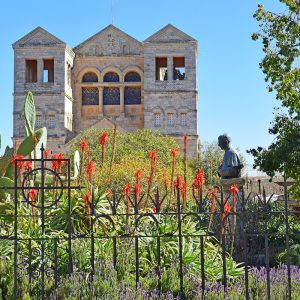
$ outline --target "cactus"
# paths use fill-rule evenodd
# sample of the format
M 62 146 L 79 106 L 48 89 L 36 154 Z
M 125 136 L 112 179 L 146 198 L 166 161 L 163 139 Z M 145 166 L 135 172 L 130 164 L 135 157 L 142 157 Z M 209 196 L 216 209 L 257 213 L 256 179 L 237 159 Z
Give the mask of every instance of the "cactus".
M 25 121 L 25 128 L 27 136 L 23 141 L 17 150 L 17 154 L 27 156 L 31 156 L 34 150 L 34 136 L 37 140 L 36 150 L 40 149 L 42 145 L 46 148 L 47 136 L 47 130 L 45 127 L 35 131 L 36 111 L 33 96 L 31 92 L 27 93 L 25 101 L 23 110 L 23 114 Z M 4 155 L 0 159 L 0 186 L 2 187 L 6 186 L 9 187 L 14 186 L 14 175 L 13 166 L 11 165 L 11 161 L 14 153 L 14 149 L 7 146 Z M 5 191 L 0 189 L 0 199 L 5 196 Z M 37 150 L 37 158 L 40 158 L 41 153 Z M 0 145 L 1 143 L 1 135 L 0 137 Z
M 33 94 L 29 91 L 26 97 L 24 105 L 23 113 L 25 121 L 25 127 L 27 135 L 28 136 L 33 136 L 35 131 L 36 113 L 35 105 L 34 101 Z
M 0 178 L 5 175 L 5 174 L 13 156 L 14 151 L 13 148 L 11 148 L 7 146 L 4 154 L 0 159 Z
M 35 131 L 36 112 L 33 95 L 30 91 L 28 93 L 25 100 L 23 111 L 23 115 L 25 120 L 25 128 L 27 136 L 20 145 L 16 153 L 16 154 L 20 155 L 33 157 L 34 150 L 36 150 L 35 158 L 40 159 L 41 157 L 41 152 L 40 150 L 42 146 L 46 149 L 47 137 L 47 129 L 44 127 L 39 129 Z M 11 161 L 13 157 L 14 153 L 14 149 L 7 146 L 4 154 L 0 159 L 0 187 L 14 187 L 14 170 Z M 70 180 L 75 180 L 78 176 L 78 172 L 80 164 L 80 156 L 78 150 L 74 154 L 74 173 Z M 53 182 L 53 175 L 46 174 L 45 179 L 45 184 L 50 186 Z M 5 199 L 5 192 L 12 194 L 13 190 L 6 190 L 0 189 L 0 199 Z M 35 179 L 36 180 L 35 184 L 41 184 L 41 176 L 37 175 Z M 37 140 L 36 149 L 34 147 L 34 138 L 38 139 Z M 61 178 L 64 182 L 66 180 L 66 176 L 61 176 Z M 1 147 L 1 134 L 0 136 L 0 149 Z

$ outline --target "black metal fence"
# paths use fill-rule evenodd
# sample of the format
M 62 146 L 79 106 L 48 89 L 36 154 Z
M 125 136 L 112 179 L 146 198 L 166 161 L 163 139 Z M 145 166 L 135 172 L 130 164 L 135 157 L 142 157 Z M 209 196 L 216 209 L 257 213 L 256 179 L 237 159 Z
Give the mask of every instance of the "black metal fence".
M 29 287 L 29 294 L 41 299 L 47 299 L 46 289 L 49 278 L 54 282 L 53 289 L 59 286 L 60 277 L 74 272 L 73 244 L 82 239 L 89 248 L 87 252 L 90 257 L 90 280 L 93 280 L 94 272 L 99 253 L 95 249 L 95 244 L 103 240 L 112 240 L 112 265 L 117 268 L 119 254 L 118 241 L 124 239 L 133 240 L 136 286 L 141 279 L 139 243 L 142 238 L 149 238 L 156 241 L 156 262 L 157 290 L 161 290 L 162 265 L 161 267 L 162 239 L 176 238 L 178 247 L 177 257 L 181 299 L 185 299 L 184 284 L 185 269 L 184 264 L 184 243 L 187 238 L 199 239 L 200 247 L 200 271 L 199 277 L 204 300 L 207 283 L 205 266 L 206 259 L 205 244 L 207 238 L 214 236 L 218 238 L 222 262 L 222 284 L 225 292 L 228 284 L 227 261 L 234 236 L 233 256 L 238 262 L 242 262 L 244 267 L 245 297 L 249 300 L 249 269 L 253 266 L 266 266 L 267 297 L 271 300 L 270 261 L 273 252 L 268 241 L 278 233 L 267 229 L 267 224 L 275 217 L 281 217 L 284 228 L 287 271 L 287 299 L 292 299 L 290 240 L 300 236 L 300 232 L 292 232 L 289 227 L 289 216 L 294 213 L 288 208 L 288 187 L 284 182 L 284 210 L 270 209 L 271 197 L 267 198 L 266 194 L 259 195 L 245 194 L 242 188 L 236 195 L 236 199 L 228 192 L 219 189 L 219 193 L 215 198 L 217 209 L 211 210 L 211 196 L 202 194 L 194 195 L 194 211 L 188 211 L 182 204 L 182 197 L 179 184 L 176 191 L 176 202 L 167 204 L 167 195 L 156 191 L 150 195 L 144 194 L 128 196 L 125 211 L 119 208 L 124 205 L 124 194 L 112 193 L 105 198 L 108 204 L 104 211 L 98 208 L 99 202 L 93 190 L 85 212 L 78 213 L 75 206 L 73 191 L 80 193 L 83 188 L 72 181 L 70 159 L 46 159 L 42 150 L 41 159 L 23 159 L 14 161 L 14 187 L 0 187 L 11 195 L 11 200 L 6 202 L 6 209 L 1 209 L 0 222 L 0 240 L 2 244 L 1 255 L 7 257 L 9 263 L 9 256 L 13 257 L 14 299 L 20 299 L 20 286 L 25 276 Z M 191 233 L 184 231 L 183 226 L 187 219 L 192 220 L 199 230 Z M 34 163 L 35 168 L 22 173 L 22 179 L 18 166 L 20 162 Z M 55 167 L 57 163 L 65 165 L 65 175 L 60 174 Z M 226 204 L 236 200 L 236 210 L 226 210 Z M 154 211 L 144 210 L 142 205 L 147 199 Z M 151 218 L 151 229 L 142 220 Z M 79 220 L 84 220 L 85 228 L 78 227 Z M 32 232 L 30 237 L 22 235 L 23 231 Z M 98 228 L 102 223 L 105 228 L 100 232 L 94 228 Z M 13 253 L 6 253 L 4 249 L 13 249 Z M 173 223 L 171 230 L 165 223 Z M 50 227 L 46 225 L 50 222 L 54 226 Z M 213 220 L 208 227 L 213 214 Z

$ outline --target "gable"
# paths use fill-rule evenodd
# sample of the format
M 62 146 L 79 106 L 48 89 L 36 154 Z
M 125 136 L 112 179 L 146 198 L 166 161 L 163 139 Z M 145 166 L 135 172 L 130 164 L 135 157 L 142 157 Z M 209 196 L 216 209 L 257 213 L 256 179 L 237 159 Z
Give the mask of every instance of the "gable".
M 79 45 L 73 49 L 76 54 L 89 55 L 101 56 L 120 55 L 140 55 L 143 51 L 143 47 L 142 43 L 138 41 L 124 32 L 112 25 L 110 25 L 105 28 Z
M 197 42 L 196 40 L 182 31 L 170 24 L 169 24 L 164 27 L 152 35 L 143 42 L 148 43 L 173 43 L 192 42 Z
M 92 124 L 92 128 L 97 129 L 114 129 L 114 123 L 108 119 L 104 117 L 99 121 L 97 121 L 93 126 Z M 118 131 L 121 132 L 125 132 L 125 130 L 123 128 L 118 125 Z
M 59 39 L 44 29 L 40 27 L 38 27 L 17 41 L 13 44 L 13 48 L 17 47 L 32 46 L 38 46 L 42 45 L 46 46 L 59 45 L 67 45 L 63 41 Z

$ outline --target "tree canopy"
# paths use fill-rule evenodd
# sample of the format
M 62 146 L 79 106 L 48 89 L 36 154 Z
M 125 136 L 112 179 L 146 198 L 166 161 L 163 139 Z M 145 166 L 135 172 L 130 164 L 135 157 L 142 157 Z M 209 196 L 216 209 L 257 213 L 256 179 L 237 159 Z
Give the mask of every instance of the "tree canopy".
M 275 92 L 276 98 L 280 101 L 278 107 L 274 112 L 275 116 L 268 133 L 274 135 L 274 139 L 270 146 L 265 149 L 261 147 L 248 150 L 254 157 L 254 167 L 258 167 L 269 175 L 274 176 L 275 172 L 282 172 L 285 177 L 290 177 L 300 183 L 300 75 L 300 66 L 299 62 L 300 50 L 300 0 L 279 0 L 288 8 L 282 13 L 278 13 L 267 11 L 263 5 L 259 5 L 257 10 L 254 15 L 259 24 L 260 30 L 252 35 L 253 40 L 258 40 L 262 42 L 262 49 L 265 55 L 260 64 L 260 67 L 265 75 L 265 80 L 268 84 L 268 88 L 269 92 Z

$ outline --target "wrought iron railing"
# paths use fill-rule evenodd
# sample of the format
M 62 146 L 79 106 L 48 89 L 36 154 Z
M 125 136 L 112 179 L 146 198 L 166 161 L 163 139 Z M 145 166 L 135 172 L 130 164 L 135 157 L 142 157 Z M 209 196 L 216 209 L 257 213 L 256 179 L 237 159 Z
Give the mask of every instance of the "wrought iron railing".
M 58 289 L 60 277 L 74 272 L 73 246 L 75 241 L 82 240 L 89 244 L 90 267 L 89 265 L 90 281 L 93 281 L 95 267 L 99 254 L 95 249 L 95 243 L 100 240 L 112 240 L 112 264 L 117 269 L 119 251 L 118 240 L 133 240 L 135 279 L 137 288 L 141 279 L 139 246 L 142 238 L 149 238 L 156 241 L 156 262 L 157 290 L 161 291 L 163 239 L 176 238 L 178 247 L 177 257 L 181 299 L 185 299 L 184 282 L 185 271 L 184 260 L 184 242 L 188 239 L 198 239 L 200 246 L 200 271 L 199 278 L 204 299 L 207 286 L 207 277 L 205 267 L 206 256 L 205 247 L 206 240 L 214 236 L 219 240 L 219 249 L 222 259 L 222 284 L 225 292 L 228 284 L 228 277 L 226 261 L 231 250 L 235 260 L 243 263 L 245 283 L 245 298 L 250 300 L 249 289 L 249 268 L 255 265 L 265 265 L 267 272 L 267 297 L 271 300 L 270 261 L 270 238 L 277 233 L 268 230 L 267 225 L 274 216 L 280 216 L 285 227 L 285 243 L 287 271 L 287 299 L 292 299 L 290 248 L 291 235 L 300 235 L 300 232 L 291 232 L 289 225 L 289 216 L 294 213 L 289 210 L 287 185 L 283 184 L 285 195 L 284 210 L 270 210 L 272 198 L 265 195 L 246 195 L 242 189 L 235 195 L 236 199 L 228 192 L 224 192 L 221 187 L 215 198 L 218 209 L 211 209 L 211 194 L 193 194 L 194 208 L 191 212 L 183 207 L 179 183 L 176 188 L 176 202 L 168 203 L 166 192 L 162 196 L 158 189 L 149 195 L 133 193 L 126 198 L 123 194 L 113 192 L 105 197 L 106 209 L 99 209 L 99 201 L 93 189 L 85 209 L 80 212 L 74 210 L 73 190 L 82 195 L 83 187 L 72 181 L 70 163 L 70 159 L 45 159 L 43 148 L 41 159 L 23 159 L 14 161 L 14 187 L 0 187 L 11 195 L 11 199 L 6 201 L 10 206 L 1 212 L 0 241 L 10 244 L 13 253 L 5 253 L 5 247 L 1 250 L 2 256 L 13 257 L 14 299 L 20 299 L 20 285 L 24 276 L 28 280 L 29 295 L 35 295 L 41 299 L 47 299 L 46 286 L 49 277 L 54 281 L 53 289 Z M 19 162 L 31 162 L 35 167 L 20 175 L 18 166 Z M 65 173 L 61 174 L 51 166 L 57 162 L 65 165 Z M 196 229 L 193 233 L 185 230 L 187 220 L 192 221 Z M 226 203 L 231 203 L 236 201 L 236 210 L 226 211 Z M 49 221 L 61 228 L 55 231 L 47 226 Z M 143 207 L 147 197 L 152 210 Z M 29 232 L 32 225 L 32 235 L 23 236 L 23 231 Z M 78 220 L 84 220 L 83 227 L 77 227 Z M 146 227 L 144 219 L 150 220 Z M 95 230 L 102 227 L 98 224 L 103 224 L 103 230 Z M 63 202 L 63 209 L 57 209 Z M 172 227 L 166 225 L 171 223 Z

